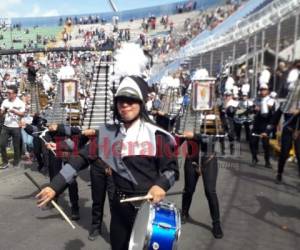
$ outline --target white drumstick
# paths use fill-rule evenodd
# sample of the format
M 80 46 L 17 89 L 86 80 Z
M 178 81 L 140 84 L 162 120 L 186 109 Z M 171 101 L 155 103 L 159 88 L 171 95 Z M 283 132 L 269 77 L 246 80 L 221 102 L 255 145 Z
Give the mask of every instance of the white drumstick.
M 120 203 L 130 202 L 139 201 L 148 200 L 153 198 L 152 195 L 148 194 L 144 196 L 143 196 L 128 198 L 120 200 Z
M 51 204 L 53 205 L 66 221 L 72 228 L 73 229 L 75 229 L 75 226 L 74 225 L 68 217 L 60 207 L 54 200 L 51 200 Z M 26 172 L 24 173 L 27 178 L 41 191 L 42 190 L 40 186 L 39 185 L 28 172 Z
M 257 137 L 262 137 L 262 135 L 260 134 L 252 133 L 252 136 Z M 266 137 L 268 137 L 267 135 Z
M 148 195 L 143 196 L 128 198 L 120 200 L 120 203 L 129 202 L 140 201 L 153 199 L 153 196 L 150 194 L 146 194 Z M 172 192 L 166 193 L 166 196 L 170 196 L 183 194 L 183 191 L 176 191 Z
M 51 200 L 51 204 L 56 208 L 61 215 L 72 228 L 73 229 L 75 229 L 75 226 L 74 225 L 69 218 L 60 207 L 55 201 Z

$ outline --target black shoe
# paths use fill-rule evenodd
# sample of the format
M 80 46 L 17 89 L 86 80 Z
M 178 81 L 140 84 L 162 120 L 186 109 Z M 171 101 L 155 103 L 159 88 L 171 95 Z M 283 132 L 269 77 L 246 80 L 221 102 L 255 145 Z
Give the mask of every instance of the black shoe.
M 18 163 L 13 163 L 13 167 L 16 168 L 17 168 L 21 167 L 21 163 L 20 162 Z
M 0 167 L 0 169 L 5 169 L 9 167 L 9 163 L 3 163 Z
M 277 184 L 282 184 L 282 175 L 281 174 L 277 174 L 275 182 Z
M 99 228 L 92 228 L 89 232 L 88 238 L 90 241 L 94 241 L 97 237 L 101 235 L 101 229 Z
M 77 207 L 72 207 L 71 210 L 71 220 L 76 221 L 80 219 L 79 208 Z
M 41 173 L 41 169 L 42 170 L 44 166 L 42 165 L 38 165 L 37 169 L 39 173 L 40 171 Z
M 223 231 L 222 231 L 220 223 L 214 223 L 213 225 L 212 232 L 213 236 L 217 239 L 219 239 L 223 238 Z
M 272 166 L 271 163 L 268 161 L 265 163 L 265 168 L 270 168 L 271 170 Z
M 182 213 L 181 216 L 181 224 L 184 224 L 189 220 L 190 216 L 188 213 Z
M 252 163 L 251 166 L 254 167 L 255 167 L 258 162 L 258 159 L 254 159 L 256 158 L 252 159 Z

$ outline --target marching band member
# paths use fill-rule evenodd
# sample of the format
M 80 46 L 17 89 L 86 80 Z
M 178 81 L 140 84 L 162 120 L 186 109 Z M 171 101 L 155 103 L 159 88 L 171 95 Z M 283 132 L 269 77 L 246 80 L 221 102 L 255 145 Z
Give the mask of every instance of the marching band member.
M 102 224 L 104 212 L 104 207 L 107 190 L 109 200 L 110 208 L 112 203 L 114 192 L 114 186 L 111 174 L 111 169 L 103 162 L 95 161 L 90 166 L 91 193 L 92 197 L 92 220 L 90 229 L 88 239 L 92 241 L 102 234 Z M 59 144 L 60 150 L 65 152 L 61 155 L 66 155 L 69 160 L 70 156 L 70 153 L 76 154 L 78 150 L 82 149 L 87 142 L 96 138 L 90 137 L 92 138 L 79 134 L 81 130 L 77 127 L 60 124 L 51 124 L 49 127 L 50 132 Z M 78 189 L 76 179 L 69 186 L 69 196 L 71 204 L 72 220 L 80 220 L 78 201 Z M 57 160 L 53 159 L 54 163 L 57 162 L 56 167 L 51 167 L 52 171 L 50 181 L 53 176 L 58 174 L 61 168 L 60 156 Z M 51 143 L 47 145 L 50 149 L 53 145 L 56 150 L 56 143 Z M 61 141 L 68 135 L 69 139 Z M 71 137 L 73 141 L 69 141 Z M 68 161 L 64 158 L 64 162 Z
M 112 250 L 127 250 L 133 225 L 137 212 L 136 207 L 130 203 L 119 203 L 122 198 L 148 194 L 152 196 L 152 202 L 157 203 L 164 199 L 167 190 L 173 185 L 179 174 L 177 160 L 174 153 L 175 141 L 172 135 L 152 124 L 147 114 L 144 101 L 147 97 L 148 91 L 148 87 L 146 82 L 142 78 L 134 76 L 128 77 L 127 75 L 121 82 L 115 96 L 114 103 L 114 112 L 115 122 L 111 125 L 102 125 L 99 129 L 98 144 L 99 150 L 96 149 L 94 144 L 89 144 L 89 150 L 96 150 L 96 155 L 95 159 L 91 159 L 90 154 L 80 153 L 78 157 L 72 157 L 55 178 L 51 182 L 49 186 L 45 188 L 37 195 L 38 203 L 40 207 L 45 205 L 58 194 L 71 182 L 78 171 L 88 166 L 90 161 L 101 160 L 112 168 L 112 174 L 116 189 L 112 206 L 111 218 L 110 235 Z M 88 130 L 82 133 L 86 135 L 95 135 L 96 130 Z
M 277 170 L 276 183 L 278 184 L 282 183 L 282 175 L 284 171 L 284 167 L 287 159 L 288 159 L 290 150 L 291 150 L 293 143 L 297 159 L 299 177 L 300 175 L 300 81 L 294 80 L 296 81 L 290 82 L 289 93 L 286 102 L 281 106 L 277 109 L 270 123 L 269 130 L 273 130 L 278 124 L 283 113 L 284 117 L 284 121 L 282 129 L 281 140 L 281 147 Z
M 224 94 L 224 102 L 221 107 L 220 117 L 221 117 L 222 124 L 224 128 L 224 130 L 228 133 L 228 137 L 230 145 L 230 154 L 234 154 L 234 139 L 235 135 L 234 126 L 234 115 L 238 106 L 239 102 L 237 100 L 233 99 L 232 93 L 230 90 L 226 90 Z M 224 141 L 221 141 L 221 145 L 223 149 L 224 146 Z
M 48 165 L 50 181 L 56 176 L 71 156 L 71 155 L 78 149 L 74 148 L 78 146 L 79 140 L 80 129 L 76 127 L 67 126 L 62 124 L 49 124 L 49 132 L 47 132 L 48 139 L 50 142 L 45 144 L 48 150 Z M 78 200 L 79 202 L 78 189 L 78 185 L 76 179 L 75 179 L 69 184 L 68 189 L 69 197 L 71 205 L 71 219 L 75 221 L 80 219 Z M 53 154 L 51 150 L 56 150 L 56 155 Z
M 242 100 L 240 100 L 234 118 L 234 124 L 237 141 L 240 141 L 241 137 L 241 130 L 244 125 L 245 129 L 246 140 L 249 141 L 250 137 L 250 126 L 252 122 L 252 120 L 249 116 L 253 111 L 253 105 L 254 105 L 253 101 L 248 98 L 248 92 L 244 91 L 243 93 L 242 91 Z
M 215 238 L 219 239 L 223 237 L 223 234 L 220 222 L 219 204 L 216 190 L 216 186 L 218 171 L 218 167 L 216 155 L 214 150 L 215 138 L 206 135 L 196 134 L 190 131 L 184 131 L 182 135 L 177 135 L 179 138 L 179 142 L 183 143 L 186 139 L 187 143 L 187 154 L 185 158 L 184 169 L 184 192 L 182 198 L 182 204 L 181 219 L 184 224 L 189 218 L 189 212 L 196 186 L 200 175 L 202 176 L 205 194 L 207 199 L 212 220 L 212 232 Z M 196 71 L 192 79 L 193 80 L 205 79 L 208 78 L 208 73 L 206 69 L 201 69 Z
M 269 89 L 267 84 L 263 83 L 260 86 L 260 92 L 259 97 L 254 101 L 255 105 L 254 109 L 255 113 L 253 125 L 253 128 L 251 132 L 250 143 L 250 148 L 252 156 L 252 165 L 255 166 L 258 161 L 257 155 L 259 139 L 261 138 L 264 151 L 265 167 L 271 168 L 270 160 L 269 137 L 267 130 L 267 125 L 270 123 L 272 115 L 274 112 L 275 104 L 274 106 L 274 101 L 269 95 Z
M 215 238 L 219 239 L 224 237 L 220 222 L 219 204 L 216 189 L 216 185 L 218 173 L 218 167 L 217 158 L 214 149 L 215 140 L 211 137 L 205 137 L 200 134 L 195 134 L 189 131 L 185 131 L 182 135 L 178 135 L 179 137 L 187 140 L 187 153 L 184 166 L 184 192 L 182 198 L 182 207 L 181 218 L 183 225 L 190 218 L 189 212 L 196 186 L 200 175 L 202 175 L 202 178 L 204 187 L 205 195 L 207 199 L 212 220 L 212 232 Z M 200 153 L 201 157 L 199 157 L 199 149 Z

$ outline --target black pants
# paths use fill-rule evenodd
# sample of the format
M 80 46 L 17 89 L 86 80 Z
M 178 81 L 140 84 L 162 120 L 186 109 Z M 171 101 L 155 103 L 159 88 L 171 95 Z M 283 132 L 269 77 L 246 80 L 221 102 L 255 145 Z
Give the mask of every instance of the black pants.
M 300 136 L 296 137 L 298 138 L 293 138 L 293 131 L 286 127 L 284 127 L 282 132 L 281 141 L 281 150 L 278 162 L 278 174 L 282 174 L 284 170 L 285 163 L 289 156 L 289 153 L 292 147 L 292 144 L 294 144 L 295 152 L 297 158 L 299 174 L 300 172 Z
M 49 163 L 48 168 L 49 166 L 49 173 L 50 181 L 59 173 L 62 167 L 62 162 L 63 164 L 62 158 L 57 158 L 52 152 L 48 150 L 48 155 Z M 76 179 L 74 179 L 72 183 L 70 183 L 68 187 L 69 197 L 71 205 L 74 209 L 78 209 L 78 202 L 79 198 L 78 193 L 78 185 Z
M 21 142 L 21 128 L 12 128 L 4 126 L 3 126 L 1 131 L 0 138 L 0 146 L 2 158 L 3 163 L 8 163 L 8 158 L 6 148 L 8 139 L 11 137 L 12 137 L 14 152 L 14 160 L 13 165 L 17 165 L 20 161 L 21 153 L 21 146 L 20 148 Z
M 223 117 L 222 120 L 222 125 L 224 129 L 227 134 L 230 148 L 230 154 L 233 154 L 234 152 L 234 145 L 235 131 L 234 122 L 233 118 L 229 117 Z M 222 154 L 225 154 L 225 138 L 220 138 L 219 141 L 221 146 L 221 150 Z
M 217 195 L 216 190 L 216 186 L 218 171 L 217 159 L 215 155 L 208 156 L 210 155 L 206 155 L 201 157 L 201 162 L 202 176 L 205 194 L 208 201 L 209 208 L 211 217 L 214 224 L 220 222 L 219 204 Z M 197 158 L 192 159 L 188 157 L 185 162 L 184 169 L 185 184 L 184 185 L 184 192 L 182 200 L 182 213 L 188 214 L 192 201 L 193 196 L 199 176 L 192 162 L 194 161 L 198 163 Z
M 242 126 L 246 127 L 245 128 L 245 132 L 247 142 L 248 141 L 250 140 L 250 124 L 249 122 L 239 123 L 236 122 L 234 123 L 235 129 L 236 138 L 239 142 L 241 139 L 241 134 Z
M 259 138 L 261 137 L 251 135 L 250 140 L 250 148 L 252 156 L 253 159 L 257 159 L 258 148 L 259 144 L 259 140 L 261 139 L 263 147 L 264 153 L 264 157 L 266 162 L 269 162 L 270 158 L 270 154 L 269 138 L 267 137 Z M 255 133 L 260 134 L 254 131 L 252 132 Z
M 33 152 L 36 159 L 38 163 L 38 168 L 41 169 L 45 164 L 44 165 L 45 159 L 43 159 L 43 148 L 44 146 L 41 139 L 39 137 L 35 137 L 34 135 L 33 140 Z
M 106 192 L 107 190 L 109 200 L 110 210 L 112 210 L 112 203 L 114 195 L 114 185 L 113 181 L 112 176 L 108 176 L 106 175 L 104 167 L 98 164 L 96 164 L 96 160 L 91 166 L 90 170 L 91 188 L 92 202 L 93 200 L 92 207 L 92 228 L 96 229 L 101 229 L 102 222 L 103 218 L 104 205 L 106 196 Z
M 120 199 L 116 193 L 115 195 L 112 204 L 111 218 L 110 231 L 110 238 L 112 250 L 128 250 L 131 233 L 138 210 L 138 209 L 130 203 L 120 203 Z

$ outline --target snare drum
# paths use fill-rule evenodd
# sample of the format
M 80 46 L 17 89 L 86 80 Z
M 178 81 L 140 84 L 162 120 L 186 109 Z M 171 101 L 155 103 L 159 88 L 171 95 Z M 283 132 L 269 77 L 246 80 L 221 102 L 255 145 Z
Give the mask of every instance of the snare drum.
M 161 202 L 158 204 L 152 204 L 146 201 L 141 207 L 137 215 L 131 235 L 129 246 L 129 250 L 148 250 L 152 249 L 155 250 L 159 249 L 164 250 L 173 250 L 177 249 L 177 242 L 180 236 L 181 229 L 181 225 L 180 214 L 179 212 L 173 203 L 165 202 Z

